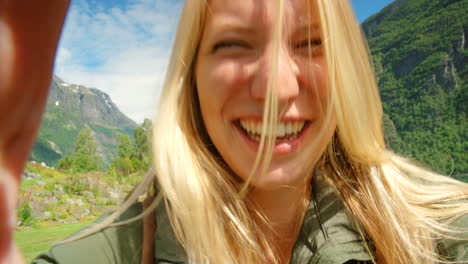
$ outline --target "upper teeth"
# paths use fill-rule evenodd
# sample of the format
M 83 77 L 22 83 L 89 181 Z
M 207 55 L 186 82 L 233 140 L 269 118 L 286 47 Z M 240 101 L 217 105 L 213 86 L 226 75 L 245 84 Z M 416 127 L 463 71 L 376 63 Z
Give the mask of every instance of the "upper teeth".
M 302 130 L 305 124 L 305 121 L 283 121 L 278 123 L 275 137 L 283 137 L 297 134 L 298 133 Z M 248 132 L 253 135 L 261 135 L 262 127 L 263 125 L 261 121 L 245 120 L 240 120 L 241 127 Z

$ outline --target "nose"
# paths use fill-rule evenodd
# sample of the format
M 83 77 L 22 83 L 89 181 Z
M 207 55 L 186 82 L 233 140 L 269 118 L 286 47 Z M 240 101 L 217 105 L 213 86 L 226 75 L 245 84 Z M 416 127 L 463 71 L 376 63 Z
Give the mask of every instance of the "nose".
M 257 101 L 263 103 L 266 97 L 269 77 L 278 84 L 272 84 L 277 86 L 279 104 L 283 106 L 298 96 L 299 92 L 299 82 L 298 84 L 299 69 L 296 63 L 291 56 L 287 48 L 280 48 L 278 51 L 278 64 L 276 70 L 273 64 L 272 66 L 274 53 L 271 49 L 270 51 L 265 51 L 259 59 L 255 76 L 251 88 L 251 96 Z M 272 78 L 271 74 L 276 74 L 278 78 Z

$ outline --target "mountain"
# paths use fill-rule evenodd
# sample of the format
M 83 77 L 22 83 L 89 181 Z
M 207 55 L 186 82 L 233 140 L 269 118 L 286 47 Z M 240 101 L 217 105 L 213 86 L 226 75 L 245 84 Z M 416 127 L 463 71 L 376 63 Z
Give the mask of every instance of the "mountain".
M 468 0 L 397 0 L 378 13 L 367 19 L 362 25 L 363 30 L 368 39 L 380 90 L 387 119 L 384 125 L 386 129 L 394 127 L 389 144 L 395 151 L 422 162 L 437 171 L 449 174 L 463 174 L 468 172 L 468 123 L 467 119 L 468 105 L 468 71 L 465 65 L 468 55 L 466 38 L 468 29 Z
M 91 128 L 97 144 L 98 153 L 102 159 L 104 167 L 110 164 L 112 157 L 117 155 L 117 146 L 116 139 L 118 134 L 124 134 L 133 135 L 133 131 L 137 124 L 122 113 L 112 101 L 109 95 L 97 89 L 91 88 L 87 88 L 81 85 L 70 84 L 65 82 L 55 75 L 50 88 L 46 109 L 37 140 L 33 148 L 30 159 L 39 162 L 44 162 L 49 165 L 55 166 L 57 161 L 65 155 L 73 152 L 76 138 L 80 130 L 86 127 Z

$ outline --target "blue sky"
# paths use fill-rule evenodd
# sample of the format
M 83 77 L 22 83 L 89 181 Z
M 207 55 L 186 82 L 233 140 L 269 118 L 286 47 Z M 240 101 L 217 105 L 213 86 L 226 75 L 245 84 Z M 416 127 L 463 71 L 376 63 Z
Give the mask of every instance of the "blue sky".
M 60 44 L 54 73 L 67 82 L 97 88 L 109 94 L 122 112 L 140 124 L 144 118 L 151 118 L 155 110 L 173 40 L 178 18 L 184 2 L 183 0 L 72 0 Z M 393 1 L 389 0 L 351 0 L 357 16 L 360 23 L 369 16 L 377 12 Z
M 381 10 L 382 9 L 389 4 L 393 2 L 393 0 L 351 0 L 351 2 L 355 11 L 357 17 L 360 22 L 363 22 L 365 19 Z

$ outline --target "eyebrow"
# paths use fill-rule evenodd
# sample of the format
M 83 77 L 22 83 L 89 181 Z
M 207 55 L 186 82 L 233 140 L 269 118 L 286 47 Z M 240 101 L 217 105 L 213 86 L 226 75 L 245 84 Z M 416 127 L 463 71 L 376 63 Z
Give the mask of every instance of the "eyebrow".
M 297 30 L 296 31 L 300 32 L 307 31 L 316 32 L 320 32 L 321 28 L 321 26 L 317 23 L 310 23 L 306 22 L 302 23 L 300 21 L 300 23 Z
M 255 32 L 255 27 L 250 26 L 249 24 L 237 19 L 231 18 L 224 18 L 222 19 L 214 19 L 212 23 L 211 29 L 210 31 L 215 34 L 216 34 L 228 31 L 235 31 L 240 32 L 251 33 Z
M 227 32 L 237 32 L 242 33 L 255 34 L 257 31 L 256 27 L 249 24 L 242 20 L 240 20 L 234 17 L 223 17 L 222 19 L 218 18 L 213 20 L 210 27 L 210 35 L 213 36 Z M 317 23 L 312 23 L 307 19 L 300 19 L 298 25 L 294 31 L 300 33 L 307 32 L 316 33 L 321 31 L 321 26 Z

